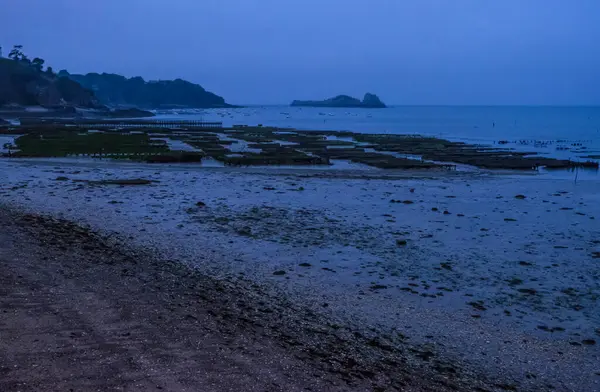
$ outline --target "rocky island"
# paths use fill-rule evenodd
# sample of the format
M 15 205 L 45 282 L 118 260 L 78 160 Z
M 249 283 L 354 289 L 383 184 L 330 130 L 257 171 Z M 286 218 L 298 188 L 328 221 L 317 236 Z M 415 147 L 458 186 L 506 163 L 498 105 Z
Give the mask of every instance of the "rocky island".
M 364 97 L 362 101 L 356 98 L 345 95 L 339 95 L 335 97 L 321 101 L 308 101 L 294 100 L 291 105 L 297 107 L 317 107 L 350 108 L 386 108 L 386 105 L 381 101 L 377 95 L 368 93 Z

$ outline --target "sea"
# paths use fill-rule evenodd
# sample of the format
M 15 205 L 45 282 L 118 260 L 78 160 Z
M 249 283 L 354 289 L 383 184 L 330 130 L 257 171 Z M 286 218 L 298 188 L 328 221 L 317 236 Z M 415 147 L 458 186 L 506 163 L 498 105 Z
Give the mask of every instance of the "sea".
M 243 108 L 221 109 L 202 109 L 157 111 L 157 119 L 197 120 L 222 122 L 224 126 L 245 125 L 258 125 L 305 130 L 330 130 L 385 134 L 415 134 L 439 137 L 454 141 L 494 146 L 532 152 L 558 158 L 582 161 L 600 161 L 600 107 L 567 106 L 395 106 L 382 109 L 316 108 L 281 106 L 248 106 Z

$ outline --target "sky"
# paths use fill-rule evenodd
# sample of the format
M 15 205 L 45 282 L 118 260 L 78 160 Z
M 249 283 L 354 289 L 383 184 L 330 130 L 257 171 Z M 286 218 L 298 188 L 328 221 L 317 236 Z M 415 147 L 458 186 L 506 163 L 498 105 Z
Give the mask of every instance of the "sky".
M 66 69 L 73 73 L 104 72 L 143 77 L 148 80 L 182 78 L 199 84 L 234 104 L 286 104 L 295 99 L 325 99 L 342 93 L 362 98 L 365 92 L 376 93 L 387 104 L 433 105 L 600 105 L 600 0 L 100 0 L 0 0 L 0 42 L 5 56 L 13 44 L 21 44 L 29 57 L 41 57 L 56 70 Z

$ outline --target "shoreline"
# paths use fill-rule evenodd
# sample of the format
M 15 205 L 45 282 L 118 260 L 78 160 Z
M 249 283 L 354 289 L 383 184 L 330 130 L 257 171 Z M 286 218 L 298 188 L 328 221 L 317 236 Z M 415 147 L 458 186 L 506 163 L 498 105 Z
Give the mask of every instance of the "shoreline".
M 589 253 L 595 247 L 585 244 L 597 233 L 592 220 L 600 211 L 593 202 L 595 182 L 552 181 L 535 176 L 484 176 L 477 174 L 409 173 L 383 177 L 364 174 L 338 177 L 334 174 L 302 171 L 218 170 L 196 170 L 186 167 L 111 164 L 78 166 L 68 162 L 44 164 L 2 161 L 5 176 L 0 194 L 8 203 L 86 223 L 109 234 L 117 232 L 137 246 L 159 250 L 167 260 L 179 260 L 215 278 L 240 278 L 271 288 L 275 296 L 285 297 L 339 320 L 339 325 L 356 325 L 377 330 L 377 336 L 389 336 L 391 331 L 407 338 L 408 347 L 424 347 L 444 363 L 455 363 L 454 370 L 485 374 L 498 380 L 513 379 L 519 390 L 540 390 L 541 386 L 553 384 L 548 390 L 594 390 L 599 387 L 594 364 L 599 359 L 598 346 L 572 346 L 569 342 L 594 338 L 598 301 L 586 297 L 583 311 L 552 310 L 552 302 L 565 296 L 552 286 L 597 289 L 597 280 L 574 286 L 578 275 L 592 272 Z M 139 187 L 100 187 L 70 182 L 77 178 L 93 180 L 143 176 L 160 182 Z M 553 224 L 539 233 L 540 222 L 549 223 L 546 205 L 578 225 L 581 238 L 559 239 L 561 228 Z M 545 276 L 535 296 L 517 294 L 517 289 L 530 287 L 541 276 Z M 541 325 L 566 327 L 567 331 L 551 333 L 536 328 Z M 524 286 L 505 284 L 504 279 L 517 276 L 526 281 Z M 392 242 L 400 236 L 408 239 L 406 250 Z M 519 259 L 533 263 L 536 267 L 511 266 Z M 390 203 L 390 199 L 413 200 L 414 204 Z M 486 254 L 491 245 L 497 249 L 496 259 Z M 508 210 L 517 222 L 503 221 Z M 569 249 L 552 248 L 570 240 Z M 523 201 L 513 197 L 520 192 L 528 197 Z M 467 305 L 482 302 L 482 311 Z M 502 316 L 503 309 L 509 309 L 514 316 Z M 559 210 L 564 206 L 581 206 L 573 210 Z M 67 176 L 68 181 L 54 181 L 59 176 Z M 345 203 L 335 197 L 345 193 Z M 538 234 L 549 238 L 535 241 Z M 449 270 L 443 265 L 450 256 Z M 561 264 L 566 257 L 573 265 Z M 409 287 L 419 295 L 402 290 Z M 491 279 L 477 283 L 485 275 Z M 207 207 L 195 206 L 201 200 Z M 272 274 L 284 270 L 282 277 Z M 453 291 L 436 290 L 443 286 Z M 435 204 L 439 212 L 430 211 Z M 452 215 L 442 214 L 446 208 Z M 551 196 L 559 191 L 568 193 Z
M 570 129 L 562 123 L 582 124 L 583 115 L 577 111 L 583 109 L 595 109 L 599 107 L 584 107 L 556 106 L 538 107 L 516 106 L 425 106 L 398 105 L 391 106 L 382 113 L 389 113 L 401 109 L 404 116 L 378 116 L 381 112 L 375 110 L 371 111 L 376 116 L 366 117 L 363 109 L 358 114 L 351 111 L 331 109 L 335 117 L 320 116 L 318 108 L 314 110 L 300 110 L 283 105 L 263 105 L 236 111 L 226 110 L 203 111 L 198 113 L 191 109 L 188 113 L 173 114 L 158 112 L 158 118 L 173 119 L 200 118 L 222 120 L 228 125 L 248 123 L 304 130 L 317 130 L 322 131 L 330 129 L 362 133 L 416 134 L 472 144 L 485 144 L 491 146 L 500 141 L 509 141 L 506 146 L 528 151 L 533 149 L 535 142 L 542 142 L 542 147 L 534 149 L 543 154 L 549 152 L 547 147 L 557 144 L 582 143 L 597 152 L 600 147 L 597 142 L 598 135 L 589 131 L 577 134 L 574 138 Z M 541 122 L 526 115 L 527 110 L 539 111 L 547 110 L 553 121 Z M 570 120 L 565 122 L 550 109 L 573 111 Z M 559 124 L 564 128 L 559 132 L 537 134 L 536 129 L 550 129 L 554 123 Z M 525 112 L 516 113 L 514 117 L 507 118 L 506 109 L 523 109 Z M 552 158 L 570 158 L 564 151 L 553 151 Z M 424 127 L 430 123 L 422 121 L 427 118 L 434 118 L 436 127 L 431 129 Z M 455 114 L 464 114 L 464 122 L 457 127 Z M 482 117 L 477 113 L 481 111 L 491 110 L 496 112 Z M 491 127 L 494 121 L 498 127 Z
M 227 376 L 218 371 L 219 380 L 206 390 L 233 390 L 230 383 L 244 382 L 244 389 L 277 391 L 302 390 L 309 386 L 322 390 L 438 390 L 476 390 L 487 385 L 472 374 L 457 374 L 452 366 L 437 361 L 431 370 L 423 367 L 434 354 L 408 347 L 398 348 L 398 344 L 337 325 L 310 310 L 269 294 L 255 284 L 238 279 L 232 281 L 211 278 L 176 262 L 163 260 L 127 246 L 118 239 L 100 236 L 88 229 L 67 221 L 3 208 L 0 217 L 3 227 L 0 259 L 2 263 L 3 298 L 0 308 L 11 309 L 11 321 L 4 329 L 6 335 L 14 337 L 18 342 L 3 342 L 4 353 L 25 340 L 45 336 L 44 329 L 23 324 L 22 305 L 11 301 L 16 290 L 28 296 L 35 295 L 27 289 L 42 284 L 54 285 L 67 296 L 78 295 L 74 287 L 85 285 L 88 296 L 99 297 L 107 303 L 119 301 L 121 308 L 102 307 L 88 312 L 102 320 L 110 312 L 123 311 L 123 306 L 139 305 L 160 299 L 158 304 L 144 305 L 144 311 L 153 314 L 148 318 L 132 309 L 128 317 L 121 314 L 118 324 L 137 323 L 133 334 L 123 325 L 116 331 L 97 330 L 115 328 L 108 323 L 91 326 L 81 319 L 91 315 L 79 310 L 77 330 L 95 329 L 87 332 L 71 332 L 72 342 L 66 347 L 56 346 L 55 356 L 68 347 L 75 347 L 75 357 L 90 344 L 97 347 L 98 355 L 82 360 L 93 367 L 96 360 L 103 363 L 103 342 L 93 342 L 102 334 L 117 333 L 122 337 L 115 347 L 131 347 L 144 335 L 159 327 L 163 333 L 176 333 L 172 338 L 152 336 L 144 345 L 173 344 L 182 332 L 224 335 L 225 359 L 211 359 L 217 362 L 232 361 L 231 354 L 239 351 L 253 361 L 241 375 Z M 57 373 L 75 370 L 85 372 L 81 367 L 62 368 L 62 361 L 56 358 L 48 375 L 41 379 L 19 370 L 3 370 L 3 390 L 41 388 L 61 385 L 67 388 L 75 386 L 122 387 L 129 389 L 133 385 L 156 389 L 180 388 L 187 383 L 202 385 L 206 378 L 195 383 L 172 371 L 185 364 L 189 373 L 206 371 L 202 364 L 188 365 L 182 356 L 189 355 L 181 349 L 165 347 L 171 365 L 169 370 L 156 372 L 141 383 L 133 379 L 140 370 L 131 365 L 143 366 L 136 357 L 111 377 L 87 380 L 82 386 L 79 378 L 64 377 L 61 381 L 52 378 Z M 27 357 L 31 342 L 21 350 L 21 359 L 16 361 L 0 356 L 3 365 L 49 367 L 47 356 L 40 358 Z M 286 370 L 264 363 L 263 350 L 271 350 L 268 354 L 278 356 Z M 48 318 L 46 306 L 65 312 L 53 303 L 36 310 L 35 318 Z M 127 291 L 143 297 L 116 298 L 123 295 L 115 286 L 128 286 Z M 89 306 L 90 298 L 79 298 L 71 305 L 77 308 Z M 113 352 L 111 362 L 120 362 L 127 359 L 124 355 Z M 162 321 L 161 313 L 176 321 L 177 327 Z M 145 361 L 156 360 L 155 354 L 139 354 Z M 255 378 L 264 386 L 247 384 L 247 377 Z M 36 270 L 34 277 L 23 272 L 23 268 Z M 96 282 L 99 277 L 106 279 L 99 285 L 106 285 L 101 290 Z M 16 282 L 6 276 L 21 273 Z M 206 350 L 200 342 L 197 350 L 199 355 Z M 198 326 L 199 321 L 207 323 L 211 326 Z M 242 340 L 245 347 L 235 347 Z M 270 376 L 261 378 L 266 370 Z M 301 372 L 311 372 L 309 378 Z M 79 340 L 87 340 L 81 347 Z M 274 381 L 285 382 L 278 386 Z

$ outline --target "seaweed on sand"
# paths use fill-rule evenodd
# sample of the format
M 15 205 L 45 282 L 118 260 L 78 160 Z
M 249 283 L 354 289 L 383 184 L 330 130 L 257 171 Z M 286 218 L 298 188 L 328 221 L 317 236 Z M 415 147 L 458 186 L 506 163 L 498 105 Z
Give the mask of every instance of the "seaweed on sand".
M 167 145 L 163 142 L 153 141 L 145 134 L 101 133 L 80 133 L 72 131 L 57 131 L 59 132 L 30 133 L 18 138 L 15 142 L 20 151 L 15 155 L 20 156 L 59 157 L 77 155 L 106 155 L 113 154 L 118 155 L 153 154 L 169 151 Z
M 276 148 L 264 150 L 260 153 L 245 153 L 238 156 L 225 156 L 224 161 L 227 165 L 241 166 L 264 165 L 330 165 L 329 159 L 317 156 L 311 156 L 288 147 L 279 147 L 281 148 Z

